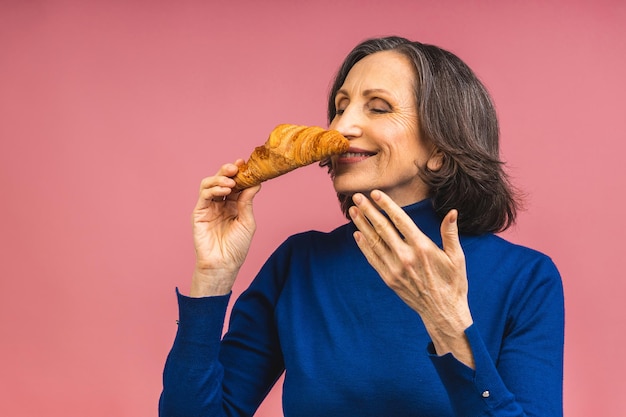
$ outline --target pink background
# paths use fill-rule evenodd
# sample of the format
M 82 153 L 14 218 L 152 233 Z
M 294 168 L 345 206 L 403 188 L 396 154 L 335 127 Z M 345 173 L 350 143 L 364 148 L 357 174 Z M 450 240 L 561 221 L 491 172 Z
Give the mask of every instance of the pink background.
M 175 285 L 187 292 L 194 260 L 189 220 L 200 179 L 214 173 L 220 164 L 247 155 L 279 123 L 325 125 L 325 98 L 330 79 L 345 54 L 365 37 L 397 34 L 449 48 L 471 65 L 493 93 L 501 120 L 503 155 L 517 184 L 528 193 L 527 210 L 506 237 L 550 254 L 562 272 L 566 296 L 565 409 L 567 417 L 626 416 L 623 381 L 626 372 L 625 279 L 623 256 L 626 131 L 624 122 L 626 83 L 626 3 L 618 1 L 290 1 L 37 1 L 1 0 L 0 9 L 0 416 L 156 416 L 163 364 L 176 330 Z M 311 228 L 328 230 L 343 222 L 331 186 L 323 170 L 313 165 L 266 184 L 256 203 L 259 231 L 235 291 L 239 294 L 271 251 L 290 234 Z M 280 409 L 279 387 L 268 398 L 259 416 L 276 416 Z

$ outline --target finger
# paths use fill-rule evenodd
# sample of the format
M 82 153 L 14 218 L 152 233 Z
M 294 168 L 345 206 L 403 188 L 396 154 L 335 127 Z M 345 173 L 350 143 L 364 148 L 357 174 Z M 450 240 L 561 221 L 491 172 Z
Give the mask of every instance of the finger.
M 230 203 L 236 204 L 236 216 L 241 224 L 253 231 L 255 223 L 253 209 L 253 202 L 254 198 L 261 188 L 261 185 L 257 185 L 246 189 L 238 193 L 234 193 L 228 196 L 226 197 L 226 201 L 230 201 L 231 197 L 237 200 Z
M 214 177 L 209 177 L 202 180 L 200 188 L 200 193 L 204 195 L 208 198 L 212 195 L 217 195 L 222 196 L 230 194 L 235 181 L 230 178 L 223 176 L 216 176 Z
M 222 165 L 214 176 L 210 176 L 203 179 L 200 186 L 201 189 L 212 187 L 217 185 L 226 187 L 233 188 L 235 184 L 234 180 L 232 179 L 238 172 L 240 166 L 244 163 L 244 159 L 238 159 L 233 163 L 229 163 Z
M 353 233 L 353 237 L 357 245 L 365 257 L 368 261 L 382 276 L 382 272 L 380 268 L 381 264 L 381 260 L 385 257 L 379 253 L 381 250 L 379 246 L 377 251 L 365 237 L 361 231 L 358 230 Z
M 217 203 L 226 201 L 227 196 L 231 194 L 231 188 L 227 187 L 221 187 L 215 186 L 209 188 L 201 189 L 196 206 L 196 209 L 203 209 L 209 207 L 213 203 Z
M 389 251 L 390 250 L 375 231 L 367 219 L 359 210 L 356 206 L 349 207 L 349 213 L 354 223 L 358 230 L 353 233 L 353 237 L 357 245 L 368 261 L 377 270 L 381 258 L 385 258 Z
M 403 210 L 385 194 L 380 191 L 376 190 L 369 194 L 372 198 L 373 203 L 364 198 L 360 203 L 354 203 L 363 211 L 365 216 L 371 221 L 374 228 L 387 245 L 397 247 L 397 245 L 404 244 L 405 235 L 410 231 L 410 227 L 417 230 L 417 228 L 413 222 Z M 406 224 L 402 231 L 398 225 Z M 386 214 L 381 213 L 382 209 Z
M 214 176 L 207 177 L 202 180 L 200 184 L 200 196 L 199 200 L 206 201 L 223 201 L 227 195 L 231 194 L 232 190 L 236 184 L 232 177 L 236 175 L 239 169 L 239 166 L 244 163 L 242 159 L 238 159 L 233 163 L 229 163 L 222 165 Z
M 247 188 L 238 193 L 238 205 L 241 210 L 245 210 L 249 207 L 252 207 L 252 204 L 255 197 L 261 189 L 260 183 L 259 185 Z
M 375 205 L 361 194 L 357 193 L 352 197 L 355 204 L 351 209 L 350 213 L 355 224 L 369 244 L 374 249 L 382 256 L 382 252 L 388 247 L 392 245 L 401 243 L 401 238 L 389 221 L 379 210 Z
M 219 170 L 217 174 L 210 177 L 203 178 L 200 182 L 200 191 L 210 188 L 215 187 L 223 187 L 232 189 L 235 185 L 235 181 L 227 175 L 222 174 L 233 172 L 237 172 L 237 167 L 231 164 L 229 166 L 225 165 Z
M 239 170 L 240 166 L 244 164 L 244 160 L 242 159 L 238 159 L 233 163 L 228 163 L 221 166 L 216 175 L 217 176 L 224 175 L 222 176 L 232 177 L 236 175 Z
M 232 193 L 232 188 L 234 185 L 234 180 L 225 176 L 218 176 L 214 176 L 205 178 L 201 181 L 198 199 L 196 205 L 196 209 L 203 209 L 209 207 L 214 202 L 222 202 L 226 200 L 226 197 Z
M 376 240 L 374 239 L 378 237 L 371 224 L 367 218 L 363 214 L 356 206 L 350 207 L 348 212 L 352 220 L 359 232 L 359 237 L 363 239 Z
M 409 245 L 422 244 L 428 244 L 432 242 L 419 228 L 415 223 L 398 204 L 397 204 L 386 194 L 378 189 L 371 192 L 371 197 L 375 204 L 379 206 L 387 215 L 390 222 L 395 226 L 396 232 L 396 236 L 399 233 Z
M 444 218 L 441 224 L 440 230 L 442 238 L 443 249 L 450 258 L 451 259 L 457 261 L 464 261 L 464 253 L 460 243 L 458 225 L 458 211 L 455 209 L 451 209 Z

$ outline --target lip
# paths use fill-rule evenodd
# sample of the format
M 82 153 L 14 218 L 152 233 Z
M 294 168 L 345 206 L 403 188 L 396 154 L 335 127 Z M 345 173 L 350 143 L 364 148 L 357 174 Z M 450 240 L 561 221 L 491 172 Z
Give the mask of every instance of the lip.
M 338 155 L 337 160 L 336 159 L 337 164 L 348 164 L 357 163 L 366 160 L 372 156 L 376 155 L 376 152 L 369 151 L 364 149 L 354 147 L 350 147 L 347 152 L 342 154 Z

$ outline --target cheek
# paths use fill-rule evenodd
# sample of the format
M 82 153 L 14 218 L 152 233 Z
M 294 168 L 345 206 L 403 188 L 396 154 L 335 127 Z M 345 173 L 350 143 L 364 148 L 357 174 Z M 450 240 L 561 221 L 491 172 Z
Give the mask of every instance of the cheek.
M 419 163 L 418 156 L 414 148 L 405 143 L 394 143 L 389 146 L 382 154 L 380 158 L 377 162 L 380 170 L 394 176 L 406 176 L 411 177 L 417 174 L 419 169 Z
M 385 152 L 379 161 L 381 168 L 388 172 L 394 172 L 398 175 L 405 176 L 414 176 L 418 174 L 420 168 L 424 166 L 427 160 L 427 156 L 424 150 L 418 145 L 416 137 L 399 138 L 395 141 L 387 144 Z
M 416 144 L 420 143 L 420 136 L 416 116 L 412 114 L 406 114 L 402 113 L 396 115 L 384 129 L 386 137 L 390 143 L 405 147 L 412 147 Z
M 395 125 L 396 129 L 394 136 L 388 136 L 393 139 L 389 141 L 388 145 L 393 155 L 394 159 L 398 159 L 402 161 L 402 165 L 406 167 L 407 164 L 414 165 L 423 166 L 428 159 L 428 151 L 423 145 L 417 124 L 416 117 L 412 115 L 400 118 Z
M 416 159 L 419 155 L 419 137 L 415 130 L 416 129 L 388 129 L 384 134 L 384 142 L 381 147 L 386 150 L 390 157 L 394 159 Z

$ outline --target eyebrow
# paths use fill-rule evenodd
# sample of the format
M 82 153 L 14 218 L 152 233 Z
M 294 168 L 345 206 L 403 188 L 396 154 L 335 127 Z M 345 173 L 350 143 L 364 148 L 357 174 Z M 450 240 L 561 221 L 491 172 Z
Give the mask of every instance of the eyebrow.
M 368 96 L 378 94 L 378 93 L 389 94 L 389 91 L 381 88 L 375 88 L 373 89 L 368 89 L 363 91 L 362 95 L 364 96 Z M 340 89 L 336 92 L 335 96 L 341 94 L 346 96 L 350 96 L 349 95 L 345 89 Z

